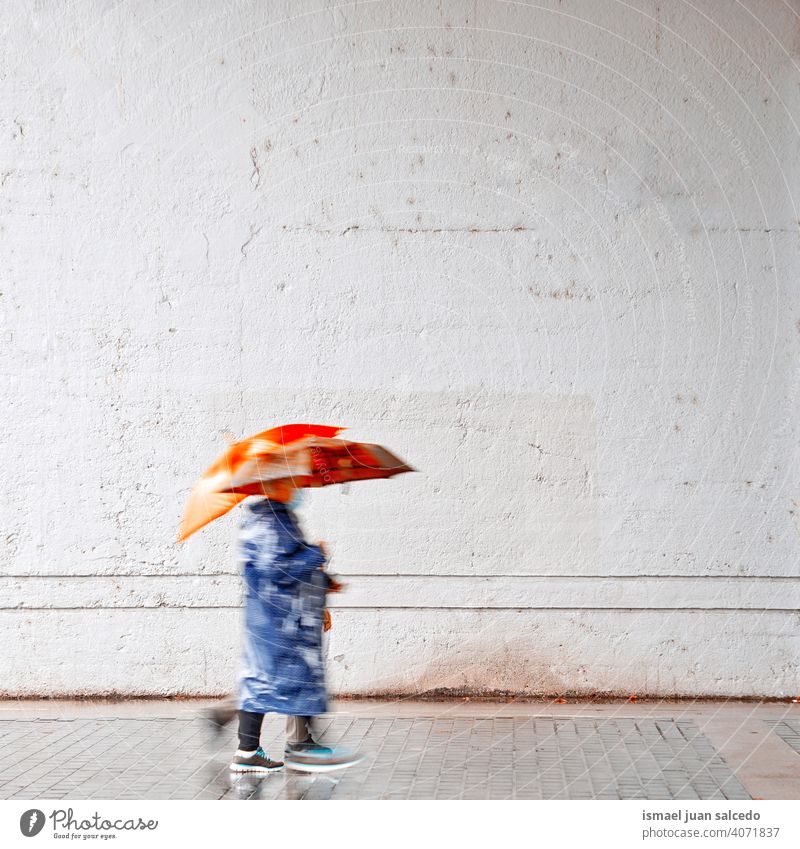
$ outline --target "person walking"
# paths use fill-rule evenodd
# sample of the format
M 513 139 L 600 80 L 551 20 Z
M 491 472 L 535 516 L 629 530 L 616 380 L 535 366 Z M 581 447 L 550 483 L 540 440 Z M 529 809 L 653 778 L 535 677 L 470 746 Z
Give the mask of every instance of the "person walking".
M 354 759 L 319 744 L 313 737 L 312 718 L 327 711 L 324 664 L 322 654 L 322 631 L 330 621 L 324 606 L 326 593 L 342 588 L 325 570 L 327 553 L 323 543 L 309 544 L 304 538 L 295 514 L 303 493 L 282 480 L 271 485 L 268 496 L 248 505 L 239 540 L 239 552 L 245 584 L 244 642 L 238 699 L 239 746 L 229 767 L 233 773 L 267 773 L 280 770 L 286 764 L 300 770 L 319 771 L 350 765 Z M 269 757 L 259 743 L 264 714 L 271 712 L 286 714 L 287 739 L 283 762 Z
M 180 543 L 251 496 L 258 498 L 247 506 L 239 543 L 245 586 L 245 633 L 239 694 L 234 705 L 228 701 L 207 713 L 215 732 L 239 714 L 239 746 L 229 766 L 234 773 L 266 773 L 282 769 L 285 765 L 305 772 L 322 772 L 355 764 L 362 757 L 320 745 L 312 734 L 312 718 L 327 710 L 321 631 L 330 629 L 330 616 L 325 609 L 326 593 L 340 590 L 342 586 L 325 571 L 327 553 L 323 543 L 309 544 L 304 538 L 295 514 L 303 488 L 389 478 L 415 470 L 383 446 L 335 438 L 344 428 L 325 425 L 287 423 L 233 443 L 197 480 L 189 495 L 177 537 Z M 270 758 L 259 744 L 263 716 L 270 711 L 287 715 L 287 740 L 283 762 Z

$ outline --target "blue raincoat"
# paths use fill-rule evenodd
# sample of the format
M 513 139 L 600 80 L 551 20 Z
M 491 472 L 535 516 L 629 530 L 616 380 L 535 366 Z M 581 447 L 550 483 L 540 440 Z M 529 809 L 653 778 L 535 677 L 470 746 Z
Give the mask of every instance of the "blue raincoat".
M 239 549 L 246 589 L 244 625 L 245 629 L 239 700 L 240 710 L 262 713 L 271 712 L 301 716 L 312 716 L 326 712 L 327 707 L 322 652 L 322 623 L 325 596 L 331 578 L 319 568 L 326 560 L 319 546 L 306 543 L 292 511 L 280 502 L 263 499 L 249 505 L 241 530 Z

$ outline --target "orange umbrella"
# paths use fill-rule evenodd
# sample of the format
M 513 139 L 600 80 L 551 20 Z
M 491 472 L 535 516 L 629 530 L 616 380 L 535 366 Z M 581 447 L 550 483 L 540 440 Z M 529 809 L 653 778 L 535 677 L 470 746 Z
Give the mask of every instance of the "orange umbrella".
M 250 495 L 269 496 L 273 485 L 279 482 L 285 482 L 296 488 L 317 487 L 357 480 L 386 478 L 414 469 L 381 446 L 343 440 L 334 438 L 343 428 L 306 424 L 291 424 L 268 430 L 231 445 L 225 453 L 204 472 L 191 491 L 181 524 L 178 539 L 182 541 L 205 525 L 227 512 Z

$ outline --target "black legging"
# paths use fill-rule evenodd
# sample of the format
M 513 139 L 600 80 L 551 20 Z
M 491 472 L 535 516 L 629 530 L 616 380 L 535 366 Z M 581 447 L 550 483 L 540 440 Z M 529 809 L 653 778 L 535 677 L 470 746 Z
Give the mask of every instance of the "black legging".
M 238 710 L 239 720 L 238 732 L 239 744 L 239 748 L 244 751 L 253 751 L 260 747 L 260 736 L 264 713 L 255 713 Z

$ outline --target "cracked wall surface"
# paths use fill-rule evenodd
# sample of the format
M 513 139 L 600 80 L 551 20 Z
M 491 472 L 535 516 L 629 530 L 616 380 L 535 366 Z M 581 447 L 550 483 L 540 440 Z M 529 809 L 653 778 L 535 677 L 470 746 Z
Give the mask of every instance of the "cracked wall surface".
M 233 551 L 237 511 L 177 546 L 176 529 L 189 487 L 227 442 L 280 422 L 311 421 L 348 426 L 353 438 L 385 443 L 420 470 L 416 475 L 315 492 L 304 522 L 310 536 L 326 539 L 349 590 L 334 599 L 328 658 L 332 689 L 350 693 L 415 693 L 423 690 L 742 696 L 798 695 L 800 521 L 798 391 L 800 312 L 797 202 L 800 12 L 797 3 L 554 2 L 269 2 L 111 5 L 82 1 L 63 8 L 40 2 L 9 9 L 0 69 L 0 373 L 3 381 L 0 558 L 0 691 L 5 695 L 222 693 L 233 685 L 238 661 L 240 585 Z

